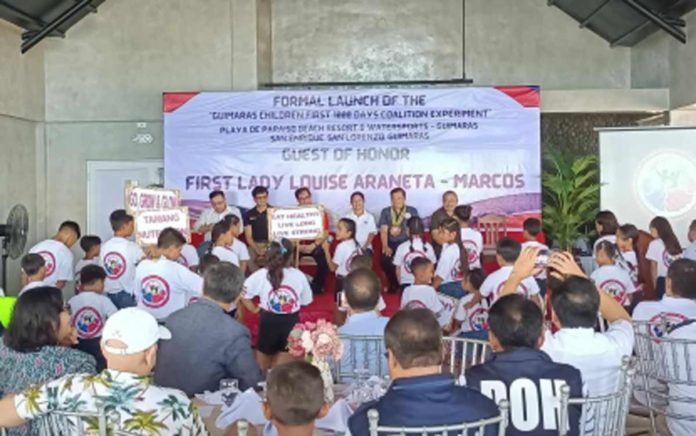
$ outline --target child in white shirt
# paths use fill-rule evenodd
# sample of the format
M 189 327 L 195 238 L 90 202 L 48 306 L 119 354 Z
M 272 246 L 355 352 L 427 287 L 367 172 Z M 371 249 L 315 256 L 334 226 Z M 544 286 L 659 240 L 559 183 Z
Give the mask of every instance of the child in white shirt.
M 476 298 L 485 279 L 485 275 L 481 269 L 475 269 L 469 271 L 464 277 L 462 286 L 469 293 L 459 300 L 453 319 L 452 331 L 456 332 L 458 336 L 486 340 L 488 339 L 488 302 L 484 299 Z
M 47 285 L 57 287 L 62 290 L 66 283 L 74 279 L 74 257 L 70 249 L 80 238 L 81 234 L 79 225 L 73 221 L 65 221 L 60 225 L 58 233 L 51 239 L 45 240 L 37 244 L 28 251 L 32 253 L 40 254 L 45 259 L 46 276 L 44 281 Z
M 214 225 L 211 232 L 211 238 L 212 244 L 210 253 L 218 257 L 220 261 L 223 261 L 231 263 L 236 266 L 240 267 L 240 260 L 238 255 L 229 247 L 233 240 L 231 226 L 229 221 L 223 219 Z
M 341 218 L 337 223 L 335 236 L 339 242 L 335 249 L 333 257 L 331 255 L 328 241 L 325 241 L 322 246 L 327 260 L 328 266 L 330 271 L 335 272 L 335 292 L 337 293 L 343 290 L 343 279 L 351 272 L 351 263 L 354 258 L 363 254 L 363 250 L 356 238 L 356 223 L 352 219 L 346 218 Z
M 483 248 L 483 240 L 481 232 L 475 229 L 471 228 L 469 223 L 471 218 L 472 208 L 470 205 L 459 205 L 454 210 L 454 217 L 460 222 L 460 234 L 462 241 L 462 245 L 467 252 L 468 258 L 469 268 L 474 269 L 481 268 L 481 255 Z
M 396 267 L 396 274 L 402 289 L 414 282 L 414 276 L 410 265 L 415 258 L 424 257 L 431 261 L 433 264 L 437 262 L 435 251 L 431 244 L 423 240 L 423 236 L 425 229 L 421 218 L 416 216 L 408 219 L 407 226 L 409 240 L 402 243 L 398 246 L 393 257 L 393 263 Z
M 200 260 L 197 249 L 192 244 L 186 243 L 182 248 L 181 254 L 177 261 L 180 264 L 195 272 L 197 271 Z
M 639 263 L 637 257 L 637 243 L 640 233 L 636 226 L 632 224 L 625 224 L 620 226 L 617 232 L 617 236 L 616 243 L 621 255 L 620 262 L 620 266 L 624 267 L 629 273 L 637 292 L 641 292 L 642 288 L 642 284 L 640 281 L 640 274 Z
M 135 280 L 136 266 L 145 256 L 143 249 L 130 239 L 134 233 L 134 218 L 123 209 L 119 209 L 112 212 L 110 216 L 110 223 L 115 236 L 102 244 L 99 257 L 99 265 L 106 271 L 105 289 L 106 295 L 118 309 L 135 306 L 137 286 Z
M 409 309 L 426 308 L 433 312 L 440 322 L 440 324 L 443 328 L 447 326 L 450 320 L 440 316 L 443 306 L 435 289 L 430 285 L 434 272 L 434 268 L 432 262 L 424 257 L 418 257 L 411 262 L 411 267 L 414 277 L 414 283 L 406 288 L 403 292 L 401 300 L 401 309 Z
M 646 257 L 651 263 L 651 276 L 655 285 L 657 299 L 661 299 L 665 291 L 665 277 L 669 266 L 673 261 L 682 257 L 682 249 L 678 239 L 674 233 L 671 225 L 668 220 L 663 217 L 657 216 L 650 223 L 650 232 L 654 239 L 649 245 L 647 250 Z
M 616 247 L 613 243 L 606 240 L 600 242 L 597 246 L 595 256 L 596 261 L 599 266 L 591 275 L 591 280 L 595 283 L 596 287 L 612 295 L 616 301 L 625 306 L 630 306 L 632 295 L 636 290 L 628 271 L 616 264 L 615 260 L 618 255 Z
M 29 253 L 21 258 L 21 282 L 23 286 L 18 295 L 18 297 L 28 290 L 39 287 L 51 286 L 45 283 L 44 279 L 46 275 L 45 264 L 45 260 L 41 255 L 34 253 Z
M 106 363 L 100 349 L 99 342 L 106 319 L 118 310 L 109 298 L 103 295 L 106 272 L 99 265 L 86 265 L 80 272 L 80 280 L 82 287 L 80 293 L 71 298 L 68 302 L 70 309 L 72 323 L 78 334 L 78 343 L 77 348 L 94 356 L 97 362 L 97 372 L 105 368 Z
M 537 241 L 537 237 L 541 231 L 541 220 L 534 218 L 528 218 L 523 223 L 523 237 L 525 241 L 521 245 L 521 250 L 523 251 L 528 248 L 538 248 L 540 252 L 544 252 L 548 255 L 549 250 L 548 246 Z M 546 291 L 546 281 L 547 277 L 546 272 L 546 268 L 539 268 L 534 272 L 534 277 L 539 287 L 542 300 L 544 298 Z
M 488 276 L 481 286 L 480 293 L 481 297 L 490 299 L 489 303 L 492 305 L 500 296 L 500 294 L 512 271 L 513 265 L 521 253 L 521 244 L 508 237 L 503 237 L 498 241 L 496 249 L 496 259 L 501 269 L 499 269 Z M 517 293 L 524 295 L 542 307 L 542 303 L 539 294 L 539 287 L 535 280 L 531 277 L 527 277 L 518 286 Z
M 101 247 L 101 237 L 94 235 L 85 235 L 80 240 L 80 246 L 84 253 L 84 257 L 78 261 L 74 268 L 75 274 L 75 294 L 79 293 L 81 284 L 80 283 L 81 272 L 82 268 L 88 265 L 98 265 L 99 261 L 99 255 Z
M 232 237 L 232 241 L 229 245 L 229 248 L 236 253 L 239 259 L 239 267 L 244 274 L 246 274 L 250 257 L 248 249 L 245 243 L 238 239 L 241 232 L 240 224 L 241 222 L 239 218 L 235 215 L 228 215 L 223 219 L 228 222 L 230 226 L 230 232 Z
M 467 294 L 462 287 L 461 283 L 463 276 L 469 268 L 468 261 L 468 254 L 462 243 L 460 233 L 460 226 L 457 220 L 453 218 L 447 218 L 442 221 L 439 230 L 440 238 L 443 242 L 443 246 L 433 281 L 433 287 L 442 293 L 458 299 L 463 297 Z
M 284 239 L 280 242 L 271 242 L 266 254 L 267 263 L 265 267 L 258 270 L 248 277 L 244 284 L 243 305 L 253 313 L 260 313 L 259 328 L 257 346 L 257 359 L 262 369 L 269 369 L 278 359 L 279 355 L 287 353 L 287 337 L 294 326 L 299 320 L 299 312 L 301 307 L 311 304 L 313 297 L 312 291 L 306 276 L 298 268 L 290 267 L 294 247 L 290 241 Z M 256 297 L 260 298 L 260 303 L 257 307 L 252 300 Z
M 163 321 L 172 313 L 183 308 L 193 299 L 197 299 L 202 294 L 203 278 L 176 262 L 186 241 L 183 235 L 174 228 L 165 228 L 158 237 L 157 252 L 161 256 L 157 259 L 147 259 L 139 263 L 136 270 L 136 282 L 138 289 L 136 297 L 139 307 L 151 313 L 156 319 Z

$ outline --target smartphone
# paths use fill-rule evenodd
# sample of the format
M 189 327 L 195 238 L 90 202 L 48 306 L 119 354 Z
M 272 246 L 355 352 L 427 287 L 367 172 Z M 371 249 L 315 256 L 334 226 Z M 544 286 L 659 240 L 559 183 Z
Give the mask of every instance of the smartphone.
M 336 293 L 336 304 L 339 310 L 347 310 L 348 307 L 347 302 L 345 298 L 345 293 L 342 291 L 340 291 Z
M 535 263 L 535 266 L 539 268 L 545 268 L 547 267 L 549 262 L 550 254 L 549 250 L 540 250 L 537 255 Z

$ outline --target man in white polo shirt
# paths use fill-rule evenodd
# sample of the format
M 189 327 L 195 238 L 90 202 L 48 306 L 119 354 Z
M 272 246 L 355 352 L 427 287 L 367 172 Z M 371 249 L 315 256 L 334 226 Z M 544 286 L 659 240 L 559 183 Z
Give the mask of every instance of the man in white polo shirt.
M 666 279 L 666 290 L 665 295 L 660 301 L 643 301 L 636 306 L 633 313 L 633 320 L 638 321 L 649 321 L 653 326 L 648 329 L 650 334 L 658 337 L 664 334 L 659 322 L 663 319 L 668 328 L 674 325 L 679 324 L 689 319 L 696 319 L 696 261 L 685 259 L 677 259 L 669 266 Z
M 226 216 L 231 214 L 237 216 L 240 221 L 240 228 L 244 228 L 242 215 L 239 209 L 236 207 L 228 205 L 226 200 L 225 195 L 222 191 L 217 190 L 211 192 L 209 195 L 209 199 L 211 207 L 204 209 L 193 227 L 194 231 L 206 234 L 205 235 L 205 241 L 210 241 L 212 227 Z
M 356 230 L 355 239 L 361 246 L 364 252 L 367 251 L 372 255 L 372 241 L 377 233 L 377 229 L 374 217 L 373 215 L 365 210 L 364 193 L 357 191 L 352 193 L 350 198 L 351 210 L 345 217 L 353 220 L 356 224 Z
M 545 352 L 556 362 L 569 364 L 580 370 L 587 394 L 591 396 L 599 396 L 614 393 L 618 386 L 619 372 L 623 357 L 632 355 L 634 343 L 634 334 L 630 316 L 621 304 L 608 294 L 598 290 L 576 263 L 571 253 L 554 253 L 549 262 L 549 268 L 554 269 L 550 276 L 562 282 L 552 287 L 552 297 L 553 317 L 561 329 L 554 334 L 546 330 L 544 341 L 541 350 Z M 524 251 L 515 264 L 512 273 L 501 294 L 514 293 L 519 282 L 533 274 L 538 249 L 531 248 Z M 605 333 L 594 332 L 598 311 L 610 325 Z

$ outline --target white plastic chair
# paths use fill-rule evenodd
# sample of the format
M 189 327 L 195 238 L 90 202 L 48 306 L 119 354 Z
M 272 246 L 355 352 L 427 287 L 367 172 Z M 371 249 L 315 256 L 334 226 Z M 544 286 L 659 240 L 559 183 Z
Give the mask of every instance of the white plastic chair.
M 651 422 L 651 430 L 654 435 L 658 432 L 657 417 L 661 415 L 667 419 L 668 424 L 679 421 L 692 423 L 696 422 L 696 393 L 696 375 L 696 369 L 692 359 L 696 358 L 696 339 L 678 339 L 669 337 L 669 325 L 663 319 L 653 323 L 645 322 L 634 322 L 634 330 L 636 338 L 635 352 L 637 357 L 637 372 L 639 379 L 637 390 L 641 395 L 641 400 L 645 402 Z M 655 336 L 654 332 L 660 332 L 662 336 Z
M 490 359 L 492 355 L 492 350 L 488 341 L 456 337 L 443 337 L 443 345 L 445 356 L 444 367 L 457 379 L 464 375 L 467 369 L 475 365 L 483 363 Z
M 570 429 L 570 409 L 574 408 L 580 408 L 579 435 L 606 436 L 623 436 L 625 432 L 635 371 L 632 367 L 629 357 L 625 356 L 619 374 L 619 386 L 614 393 L 602 396 L 578 398 L 570 398 L 570 388 L 566 385 L 561 386 L 559 429 L 559 435 L 564 436 L 568 434 Z
M 498 436 L 504 436 L 508 422 L 509 404 L 507 400 L 501 400 L 498 406 L 499 410 L 499 415 L 489 418 L 477 421 L 467 422 L 459 424 L 416 427 L 405 427 L 383 426 L 379 426 L 379 414 L 377 410 L 371 409 L 367 412 L 370 432 L 369 436 L 379 436 L 385 434 L 391 436 L 397 435 L 400 436 L 412 435 L 431 436 L 446 436 L 452 434 L 464 436 L 484 436 L 486 431 L 496 427 Z M 465 403 L 462 407 L 466 407 Z
M 355 377 L 355 369 L 367 369 L 371 375 L 382 377 L 388 374 L 388 366 L 384 354 L 386 350 L 383 336 L 347 336 L 341 336 L 344 346 L 343 357 L 336 362 L 336 379 L 338 383 L 342 383 L 347 379 L 351 379 Z

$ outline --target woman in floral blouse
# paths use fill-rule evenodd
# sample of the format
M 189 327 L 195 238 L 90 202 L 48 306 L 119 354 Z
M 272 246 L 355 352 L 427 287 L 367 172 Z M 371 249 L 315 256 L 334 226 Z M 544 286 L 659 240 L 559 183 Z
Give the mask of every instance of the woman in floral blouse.
M 96 363 L 93 357 L 86 353 L 63 346 L 76 342 L 76 335 L 70 321 L 70 316 L 65 308 L 60 289 L 52 287 L 39 287 L 26 292 L 17 300 L 12 318 L 0 342 L 0 396 L 25 390 L 32 385 L 39 384 L 59 378 L 67 374 L 86 373 L 94 374 L 96 370 Z M 9 431 L 10 435 L 30 434 L 29 425 Z

